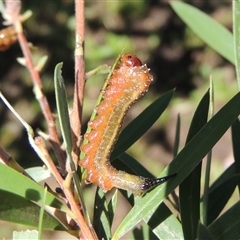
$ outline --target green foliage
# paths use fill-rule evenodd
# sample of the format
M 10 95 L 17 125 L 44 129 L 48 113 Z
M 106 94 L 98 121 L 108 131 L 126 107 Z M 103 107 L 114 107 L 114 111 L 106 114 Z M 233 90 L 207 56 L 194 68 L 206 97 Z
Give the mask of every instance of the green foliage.
M 173 173 L 177 173 L 176 177 L 150 191 L 143 196 L 137 198 L 130 194 L 123 191 L 117 191 L 112 195 L 107 195 L 97 188 L 95 195 L 93 210 L 93 227 L 99 239 L 120 239 L 131 231 L 131 239 L 240 239 L 240 204 L 238 199 L 229 207 L 234 191 L 240 188 L 240 153 L 239 148 L 240 124 L 238 118 L 240 111 L 240 93 L 232 95 L 230 100 L 226 101 L 211 119 L 208 119 L 210 100 L 209 91 L 205 90 L 205 94 L 197 100 L 199 104 L 192 103 L 196 108 L 190 122 L 185 146 L 179 146 L 179 140 L 181 133 L 180 123 L 185 117 L 178 118 L 174 150 L 174 159 L 163 171 L 159 177 Z M 71 211 L 66 203 L 62 202 L 60 196 L 49 189 L 44 196 L 44 189 L 35 182 L 3 164 L 0 164 L 0 197 L 2 201 L 0 205 L 0 220 L 32 226 L 41 230 L 58 230 L 70 232 L 76 236 L 75 226 L 70 225 L 65 221 L 66 213 L 74 219 L 75 215 Z M 239 78 L 239 26 L 240 22 L 238 14 L 240 9 L 239 2 L 235 2 L 233 10 L 234 26 L 234 36 L 226 28 L 198 9 L 180 1 L 173 1 L 169 4 L 176 13 L 198 37 L 231 63 L 236 65 L 238 80 Z M 110 159 L 116 168 L 132 173 L 148 177 L 154 177 L 152 173 L 132 156 L 125 151 L 146 133 L 160 117 L 164 112 L 168 112 L 173 100 L 174 89 L 159 97 L 154 101 L 123 129 Z M 202 164 L 203 160 L 230 127 L 232 136 L 233 153 L 235 161 L 230 167 L 223 171 L 211 186 L 207 186 L 207 191 L 202 192 L 201 187 L 202 175 L 206 174 Z M 74 164 L 71 158 L 72 144 L 66 91 L 61 73 L 62 63 L 56 66 L 55 79 L 56 103 L 60 120 L 60 126 L 68 158 L 71 162 L 72 172 L 77 194 L 83 207 L 81 211 L 88 211 L 85 207 L 88 197 L 78 184 Z M 125 35 L 120 38 L 109 32 L 106 37 L 108 44 L 100 47 L 95 52 L 93 39 L 87 37 L 89 55 L 87 55 L 88 66 L 93 66 L 97 63 L 122 51 L 122 45 L 117 40 L 125 41 L 127 45 L 126 50 L 132 44 Z M 126 21 L 131 22 L 134 17 L 144 14 L 143 8 L 147 3 L 142 0 L 141 4 L 133 3 L 110 4 L 110 10 L 114 9 L 126 16 Z M 118 205 L 118 197 L 120 193 L 132 207 L 113 233 L 114 219 Z M 174 196 L 177 200 L 165 200 L 179 185 L 179 197 Z M 41 227 L 39 223 L 39 214 L 40 210 L 45 210 L 41 217 Z M 109 24 L 109 14 L 104 17 L 105 24 Z M 55 209 L 59 214 L 49 211 L 50 207 Z M 91 62 L 90 56 L 95 54 L 95 59 Z M 202 200 L 205 196 L 208 200 L 208 204 Z M 202 220 L 206 213 L 206 223 Z M 139 229 L 138 224 L 142 221 L 143 223 Z M 45 172 L 42 176 L 41 180 L 45 179 Z M 129 14 L 133 11 L 133 15 Z
M 0 194 L 2 199 L 0 212 L 0 219 L 3 220 L 18 223 L 24 224 L 37 227 L 38 226 L 39 216 L 40 209 L 38 205 L 41 204 L 41 196 L 43 195 L 44 189 L 37 184 L 32 181 L 21 174 L 10 168 L 0 163 L 0 171 L 1 179 L 0 190 L 1 188 Z M 54 218 L 46 212 L 45 212 L 43 224 L 43 229 L 54 229 L 65 230 L 64 224 L 62 225 Z M 64 211 L 68 211 L 66 207 L 54 196 L 51 193 L 47 192 L 45 202 L 46 205 L 51 206 L 57 209 Z
M 201 161 L 195 168 L 185 179 L 179 186 L 179 198 L 180 204 L 182 225 L 185 239 L 190 239 L 195 238 L 197 232 L 197 228 L 200 217 L 200 184 L 202 164 Z M 186 144 L 197 134 L 206 123 L 207 122 L 209 107 L 209 92 L 207 92 L 200 103 L 194 115 L 189 131 Z
M 196 8 L 182 2 L 176 1 L 172 1 L 171 5 L 174 10 L 179 16 L 191 29 L 199 37 L 212 48 L 232 63 L 234 64 L 233 39 L 232 34 L 223 26 L 219 24 L 213 19 L 207 15 Z

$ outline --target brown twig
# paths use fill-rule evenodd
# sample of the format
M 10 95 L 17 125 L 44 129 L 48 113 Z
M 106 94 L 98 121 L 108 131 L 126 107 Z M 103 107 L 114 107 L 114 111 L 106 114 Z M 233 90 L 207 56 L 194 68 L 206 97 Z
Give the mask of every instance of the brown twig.
M 75 3 L 76 28 L 76 34 L 75 57 L 75 78 L 74 95 L 73 108 L 70 116 L 71 124 L 73 139 L 73 159 L 76 165 L 78 161 L 80 150 L 81 135 L 82 115 L 83 97 L 85 78 L 84 54 L 84 0 L 76 0 Z
M 84 0 L 75 0 L 75 7 L 76 27 L 76 31 L 75 60 L 75 78 L 74 95 L 73 108 L 70 117 L 72 131 L 73 143 L 73 150 L 72 154 L 75 164 L 77 165 L 79 159 L 80 149 L 81 135 L 82 115 L 83 97 L 84 93 L 85 79 L 85 75 L 84 52 L 84 25 L 85 21 L 84 8 Z M 81 215 L 80 222 L 80 226 L 82 230 L 82 239 L 90 239 L 86 234 L 89 230 L 91 233 L 91 239 L 98 239 L 96 234 L 91 224 L 85 218 L 84 220 Z M 88 228 L 83 230 L 83 226 L 85 229 L 86 223 Z
M 36 137 L 34 141 L 43 156 L 45 160 L 45 164 L 47 165 L 48 169 L 50 169 L 54 177 L 61 187 L 67 199 L 73 213 L 73 216 L 75 221 L 79 226 L 84 237 L 84 239 L 94 239 L 93 236 L 92 232 L 89 228 L 83 216 L 80 211 L 79 207 L 76 202 L 72 192 L 70 188 L 67 186 L 57 170 L 50 157 L 46 148 L 44 141 L 41 137 Z
M 26 38 L 25 37 L 23 32 L 18 32 L 18 40 L 21 46 L 24 56 L 26 60 L 26 65 L 30 73 L 33 80 L 35 93 L 37 100 L 38 100 L 47 123 L 48 127 L 49 135 L 49 139 L 52 145 L 57 157 L 61 170 L 64 172 L 65 168 L 65 161 L 66 157 L 64 152 L 63 151 L 60 146 L 61 146 L 59 138 L 57 134 L 57 132 L 54 119 L 48 102 L 47 99 L 42 90 L 42 85 L 39 73 L 34 67 L 31 55 Z
M 44 160 L 44 162 L 47 167 L 51 172 L 55 179 L 61 187 L 63 186 L 64 182 L 64 181 L 58 171 L 49 154 L 44 141 L 42 137 L 35 137 L 34 140 L 35 145 L 37 146 L 43 156 Z
M 16 29 L 18 40 L 22 50 L 24 57 L 25 65 L 30 73 L 33 82 L 35 94 L 37 99 L 38 100 L 47 123 L 48 127 L 49 139 L 55 152 L 60 167 L 63 173 L 65 170 L 65 164 L 66 158 L 65 154 L 61 148 L 61 144 L 58 136 L 53 115 L 46 97 L 43 92 L 42 87 L 42 82 L 38 70 L 35 68 L 29 46 L 22 29 L 21 19 L 20 15 L 21 1 L 19 0 L 14 1 L 8 0 L 6 2 L 6 14 L 5 19 L 8 24 L 12 23 Z

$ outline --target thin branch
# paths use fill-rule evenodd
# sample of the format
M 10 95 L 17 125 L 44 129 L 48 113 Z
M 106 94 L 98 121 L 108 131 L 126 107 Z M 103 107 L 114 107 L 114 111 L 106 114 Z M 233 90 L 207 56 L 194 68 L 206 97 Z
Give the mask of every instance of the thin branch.
M 72 131 L 73 143 L 73 149 L 72 156 L 75 163 L 77 165 L 79 159 L 81 138 L 82 113 L 83 101 L 84 90 L 85 82 L 85 75 L 84 52 L 84 35 L 85 37 L 84 28 L 85 19 L 84 10 L 84 0 L 75 0 L 75 6 L 76 28 L 76 32 L 75 55 L 75 78 L 74 95 L 73 108 L 70 117 Z M 83 225 L 80 225 L 82 232 L 82 238 L 86 239 L 90 239 L 86 234 L 89 230 L 91 234 L 91 239 L 99 239 L 98 238 L 87 216 L 85 216 L 85 219 L 82 219 L 82 214 L 80 219 Z M 89 226 L 85 229 L 86 224 Z M 84 230 L 83 227 L 84 226 Z
M 61 148 L 61 144 L 58 136 L 53 115 L 46 97 L 43 92 L 42 87 L 42 82 L 38 70 L 35 68 L 30 50 L 29 45 L 23 32 L 21 20 L 21 16 L 19 15 L 21 7 L 21 2 L 18 0 L 14 1 L 8 0 L 6 2 L 6 13 L 4 16 L 6 21 L 13 24 L 16 30 L 19 43 L 21 47 L 24 57 L 25 65 L 30 73 L 32 81 L 33 81 L 34 89 L 35 94 L 47 123 L 49 135 L 49 139 L 55 152 L 60 167 L 63 173 L 65 170 L 65 162 L 66 158 L 65 154 Z
M 75 5 L 76 27 L 76 34 L 75 57 L 75 78 L 74 95 L 73 108 L 70 116 L 71 124 L 73 139 L 74 146 L 73 147 L 73 158 L 76 165 L 77 165 L 78 160 L 80 152 L 81 133 L 82 117 L 83 96 L 85 81 L 85 76 L 84 53 L 84 0 L 75 0 Z
M 42 155 L 43 154 L 44 155 L 45 163 L 50 170 L 61 187 L 67 199 L 72 211 L 74 215 L 74 219 L 81 229 L 82 233 L 83 234 L 85 239 L 93 239 L 93 236 L 92 231 L 88 226 L 76 202 L 72 192 L 71 190 L 65 183 L 55 167 L 49 155 L 45 145 L 44 141 L 41 137 L 37 137 L 34 141 L 36 145 L 39 149 Z

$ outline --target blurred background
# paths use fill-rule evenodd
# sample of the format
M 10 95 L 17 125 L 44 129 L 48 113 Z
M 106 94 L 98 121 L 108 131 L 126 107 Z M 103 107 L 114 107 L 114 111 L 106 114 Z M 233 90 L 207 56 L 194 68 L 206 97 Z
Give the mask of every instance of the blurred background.
M 190 30 L 173 11 L 167 1 L 147 0 L 143 1 L 86 1 L 85 12 L 86 22 L 85 55 L 87 72 L 103 64 L 112 65 L 117 57 L 122 51 L 136 54 L 151 70 L 154 80 L 148 93 L 131 108 L 126 118 L 125 124 L 132 120 L 155 99 L 169 90 L 176 88 L 176 93 L 168 109 L 145 136 L 127 151 L 133 156 L 152 173 L 157 176 L 172 159 L 172 154 L 177 116 L 180 113 L 181 121 L 181 138 L 180 147 L 184 145 L 190 122 L 199 101 L 209 86 L 209 76 L 212 75 L 215 89 L 215 112 L 228 101 L 237 91 L 234 66 L 211 49 Z M 32 17 L 24 23 L 24 29 L 27 38 L 35 47 L 32 51 L 35 61 L 44 55 L 48 55 L 48 61 L 41 75 L 45 92 L 54 113 L 56 108 L 54 93 L 53 74 L 55 65 L 60 62 L 64 62 L 63 71 L 70 107 L 72 102 L 74 78 L 74 48 L 75 40 L 74 31 L 75 27 L 74 6 L 74 0 L 29 1 L 22 0 L 23 12 L 29 9 L 33 12 Z M 0 53 L 0 88 L 4 95 L 14 107 L 34 129 L 46 130 L 46 124 L 32 90 L 32 84 L 30 76 L 26 69 L 16 61 L 16 57 L 22 57 L 21 49 L 17 43 L 5 51 Z M 0 145 L 25 168 L 43 164 L 29 145 L 25 130 L 1 101 L 0 108 Z M 232 13 L 230 1 L 198 1 L 192 0 L 187 2 L 203 11 L 232 31 Z M 231 136 L 228 132 L 213 150 L 213 180 L 232 162 Z M 84 131 L 106 76 L 100 75 L 89 79 L 86 85 L 84 109 Z

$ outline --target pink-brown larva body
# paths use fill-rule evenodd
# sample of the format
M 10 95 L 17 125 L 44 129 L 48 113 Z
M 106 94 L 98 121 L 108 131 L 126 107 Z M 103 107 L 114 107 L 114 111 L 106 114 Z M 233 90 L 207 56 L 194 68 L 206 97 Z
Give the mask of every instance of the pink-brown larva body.
M 115 187 L 131 191 L 136 195 L 140 195 L 146 190 L 166 179 L 148 179 L 116 170 L 110 163 L 109 158 L 115 144 L 118 138 L 123 120 L 130 106 L 148 90 L 149 86 L 153 79 L 149 72 L 149 70 L 134 54 L 123 54 L 119 64 L 113 72 L 112 76 L 108 80 L 106 89 L 103 91 L 102 100 L 96 108 L 96 117 L 88 123 L 91 130 L 84 135 L 86 143 L 81 146 L 81 151 L 86 155 L 79 161 L 79 165 L 88 170 L 87 179 L 88 182 L 97 183 L 105 192 Z

